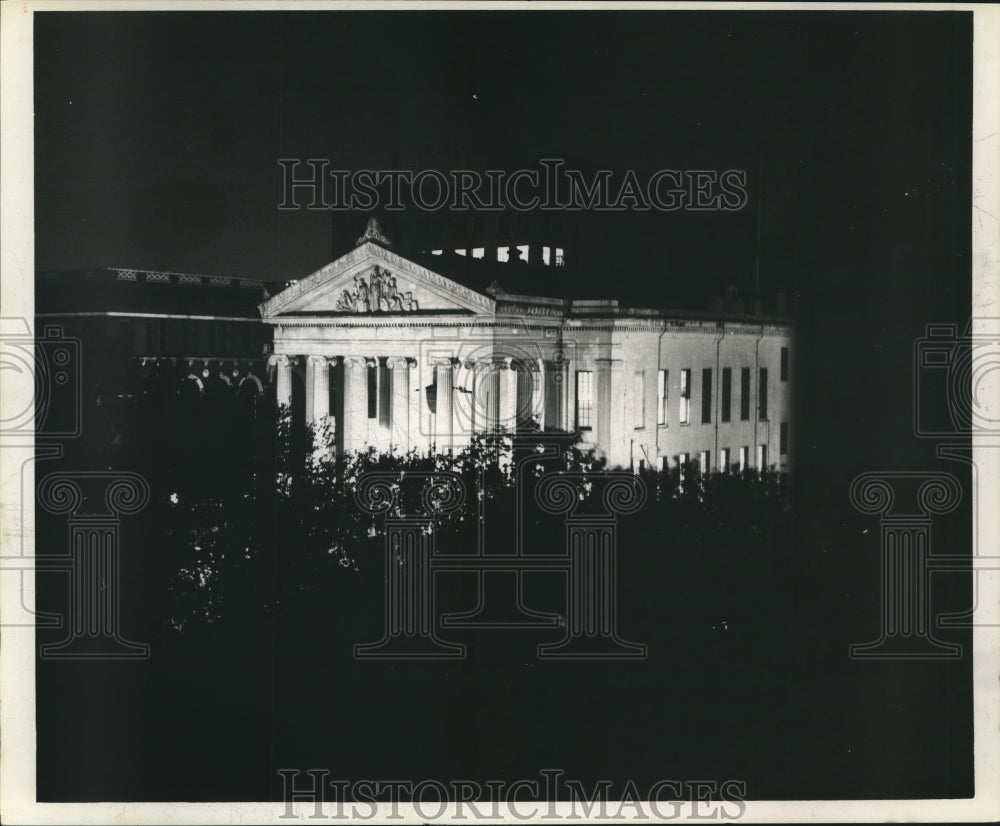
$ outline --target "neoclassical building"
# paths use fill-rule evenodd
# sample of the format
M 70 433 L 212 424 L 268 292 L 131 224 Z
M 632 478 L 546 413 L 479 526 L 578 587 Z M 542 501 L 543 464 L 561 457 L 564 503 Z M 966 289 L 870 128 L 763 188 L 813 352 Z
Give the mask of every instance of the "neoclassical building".
M 130 393 L 154 376 L 197 394 L 255 396 L 264 403 L 272 394 L 298 422 L 328 422 L 337 450 L 458 451 L 475 433 L 550 430 L 575 433 L 613 466 L 635 469 L 672 467 L 692 461 L 707 469 L 791 467 L 793 329 L 781 316 L 767 316 L 757 307 L 745 308 L 732 294 L 710 310 L 670 310 L 623 305 L 617 300 L 579 295 L 585 288 L 561 248 L 510 239 L 501 246 L 399 252 L 372 221 L 353 249 L 306 278 L 265 280 L 124 268 L 37 274 L 35 325 L 40 332 L 52 325 L 84 343 L 83 393 Z
M 397 253 L 373 220 L 355 248 L 321 269 L 272 295 L 259 306 L 261 320 L 273 330 L 269 370 L 278 404 L 309 422 L 330 425 L 338 452 L 362 449 L 447 452 L 459 450 L 478 432 L 556 430 L 579 433 L 584 448 L 592 448 L 614 468 L 664 468 L 696 460 L 702 469 L 790 467 L 792 330 L 788 323 L 775 318 L 716 313 L 690 313 L 622 306 L 617 301 L 544 294 L 560 279 L 539 280 L 514 261 L 498 268 L 479 266 L 475 250 L 435 251 L 407 256 Z M 293 404 L 293 383 L 304 381 L 304 404 Z M 547 265 L 562 263 L 553 255 L 543 257 Z M 511 246 L 503 261 L 519 253 Z

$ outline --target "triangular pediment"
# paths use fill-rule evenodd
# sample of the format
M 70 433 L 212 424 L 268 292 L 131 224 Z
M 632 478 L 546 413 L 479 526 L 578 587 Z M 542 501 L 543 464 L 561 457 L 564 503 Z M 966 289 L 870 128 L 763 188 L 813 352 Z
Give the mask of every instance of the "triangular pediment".
M 285 289 L 259 306 L 263 319 L 296 314 L 366 315 L 373 313 L 393 314 L 406 313 L 494 313 L 496 303 L 492 297 L 483 295 L 407 259 L 373 242 L 366 242 L 345 255 Z

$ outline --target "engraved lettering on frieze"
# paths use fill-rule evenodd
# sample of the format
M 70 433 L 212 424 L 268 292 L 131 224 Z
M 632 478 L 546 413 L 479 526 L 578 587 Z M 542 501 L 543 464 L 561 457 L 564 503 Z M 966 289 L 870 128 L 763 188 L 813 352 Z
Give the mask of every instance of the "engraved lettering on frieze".
M 398 289 L 395 276 L 376 266 L 368 276 L 360 275 L 354 278 L 355 289 L 346 288 L 339 297 L 336 306 L 336 310 L 350 312 L 400 312 L 415 311 L 419 309 L 417 300 L 413 298 L 412 292 L 401 293 Z

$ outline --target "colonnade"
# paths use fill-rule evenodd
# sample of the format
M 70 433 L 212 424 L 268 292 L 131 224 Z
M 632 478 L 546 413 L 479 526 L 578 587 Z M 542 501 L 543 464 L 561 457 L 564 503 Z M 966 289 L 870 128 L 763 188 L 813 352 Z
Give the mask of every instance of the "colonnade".
M 307 424 L 332 424 L 338 451 L 355 451 L 369 446 L 384 449 L 448 452 L 465 446 L 474 434 L 553 428 L 573 429 L 570 364 L 500 356 L 460 359 L 448 356 L 421 359 L 403 355 L 366 355 L 276 354 L 269 357 L 278 405 L 292 412 L 293 375 L 297 373 L 304 379 L 304 416 Z

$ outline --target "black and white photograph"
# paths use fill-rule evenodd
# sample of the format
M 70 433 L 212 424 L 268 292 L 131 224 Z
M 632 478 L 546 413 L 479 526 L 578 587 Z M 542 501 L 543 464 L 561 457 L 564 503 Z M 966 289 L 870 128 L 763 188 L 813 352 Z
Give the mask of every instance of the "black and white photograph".
M 994 503 L 1000 487 L 1000 172 L 1000 15 L 985 6 L 488 3 L 11 3 L 0 5 L 3 109 L 0 346 L 0 815 L 5 823 L 559 822 L 996 820 L 1000 539 Z

